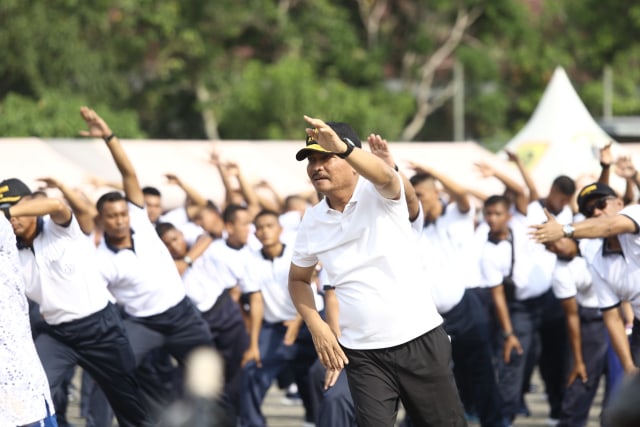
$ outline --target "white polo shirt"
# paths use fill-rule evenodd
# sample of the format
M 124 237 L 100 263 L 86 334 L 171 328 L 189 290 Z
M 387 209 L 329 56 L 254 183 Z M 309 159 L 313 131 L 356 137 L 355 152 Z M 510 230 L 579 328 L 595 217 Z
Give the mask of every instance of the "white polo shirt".
M 38 231 L 31 248 L 23 248 L 18 251 L 25 283 L 27 296 L 40 305 L 40 311 L 45 321 L 51 325 L 80 319 L 104 309 L 110 300 L 106 282 L 99 272 L 95 247 L 81 230 L 74 215 L 68 226 L 61 226 L 52 221 L 49 216 L 38 218 Z
M 218 277 L 224 288 L 228 289 L 240 284 L 245 273 L 245 264 L 247 255 L 250 250 L 247 244 L 240 249 L 231 248 L 224 239 L 216 239 L 210 245 L 208 249 L 209 257 L 216 267 Z
M 408 217 L 404 189 L 398 200 L 390 200 L 381 196 L 371 182 L 361 177 L 350 200 L 342 213 L 330 208 L 325 199 L 306 211 L 299 230 L 292 260 L 293 264 L 303 267 L 311 267 L 320 261 L 327 272 L 330 283 L 335 287 L 340 309 L 341 344 L 350 349 L 374 349 L 391 347 L 405 343 L 437 327 L 442 321 L 432 300 L 429 279 L 424 270 L 422 257 L 419 252 L 418 237 L 412 229 Z
M 34 344 L 29 321 L 28 304 L 25 294 L 25 286 L 20 273 L 20 266 L 16 246 L 16 238 L 8 221 L 3 215 L 0 219 L 0 411 L 1 425 L 14 426 L 31 423 L 46 417 L 45 400 L 53 409 L 47 378 Z
M 187 295 L 202 313 L 206 312 L 211 309 L 225 288 L 220 279 L 220 275 L 216 266 L 211 245 L 196 259 L 191 266 L 184 271 L 182 278 Z
M 594 285 L 601 309 L 605 309 L 617 306 L 622 301 L 629 301 L 636 317 L 640 319 L 640 233 L 626 233 L 618 235 L 623 254 L 607 252 L 603 240 L 599 249 L 595 254 L 590 265 L 593 277 Z M 626 207 L 618 213 L 627 216 L 635 222 L 637 227 L 640 223 L 640 205 L 635 204 Z
M 565 299 L 575 297 L 578 304 L 583 307 L 588 308 L 599 308 L 598 300 L 592 285 L 592 279 L 586 259 L 581 256 L 577 256 L 569 261 L 558 258 L 552 277 L 552 287 L 555 297 L 559 299 Z
M 244 292 L 248 293 L 260 291 L 264 302 L 264 320 L 273 323 L 281 322 L 294 319 L 298 314 L 288 291 L 288 276 L 293 252 L 293 248 L 289 245 L 284 245 L 282 253 L 272 260 L 265 257 L 262 250 L 250 251 L 247 257 L 245 266 L 246 270 L 241 286 Z M 313 288 L 317 311 L 324 310 L 324 304 L 322 299 Z
M 421 234 L 420 245 L 432 287 L 432 294 L 439 313 L 443 314 L 449 311 L 462 300 L 466 287 L 476 287 L 481 281 L 479 258 L 479 251 L 475 251 L 474 222 L 475 210 L 472 206 L 467 213 L 460 213 L 456 203 L 450 203 L 444 207 L 442 215 L 434 222 L 424 226 Z
M 539 249 L 533 246 L 538 246 L 527 234 L 527 227 L 524 221 L 514 217 L 509 224 L 513 237 L 513 247 L 514 261 L 512 277 L 516 285 L 515 296 L 516 300 L 524 300 L 537 297 L 548 291 L 551 285 L 551 279 L 550 272 L 540 268 L 540 264 L 536 261 L 535 254 Z M 487 240 L 484 245 L 481 257 L 481 267 L 485 280 L 489 287 L 494 287 L 503 283 L 504 277 L 508 276 L 511 269 L 512 251 L 512 243 L 508 240 L 494 242 Z
M 145 209 L 137 206 L 128 202 L 133 248 L 125 249 L 119 249 L 108 246 L 104 237 L 98 248 L 100 271 L 107 282 L 110 290 L 119 304 L 123 305 L 126 312 L 132 316 L 146 317 L 162 313 L 168 309 L 175 306 L 186 297 L 185 290 L 180 276 L 173 260 L 168 250 L 157 234 L 154 227 L 150 222 Z

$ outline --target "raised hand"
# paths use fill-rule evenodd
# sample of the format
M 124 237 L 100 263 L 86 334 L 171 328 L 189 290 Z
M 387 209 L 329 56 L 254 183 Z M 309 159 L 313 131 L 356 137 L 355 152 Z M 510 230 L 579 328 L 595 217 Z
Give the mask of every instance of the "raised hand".
M 111 135 L 112 131 L 104 120 L 93 110 L 83 105 L 80 109 L 81 118 L 82 117 L 88 125 L 88 130 L 83 130 L 79 131 L 80 136 L 99 138 L 104 138 Z
M 181 182 L 177 175 L 171 173 L 167 173 L 164 175 L 167 180 L 168 183 L 171 184 L 176 185 L 180 185 Z
M 604 147 L 600 148 L 599 152 L 600 156 L 600 162 L 605 165 L 610 165 L 613 161 L 613 159 L 611 149 L 612 145 L 612 141 L 609 141 Z
M 485 162 L 480 161 L 473 164 L 477 167 L 477 169 L 484 178 L 491 177 L 495 176 L 496 172 L 494 168 L 492 166 Z
M 628 156 L 619 156 L 615 163 L 615 173 L 619 176 L 625 179 L 633 179 L 636 174 L 636 169 L 630 157 Z
M 395 163 L 392 155 L 389 149 L 388 142 L 379 135 L 377 134 L 370 134 L 367 139 L 371 153 L 382 159 L 385 163 L 391 167 L 395 167 Z
M 52 189 L 55 188 L 59 188 L 61 184 L 57 179 L 50 177 L 41 177 L 43 178 L 38 178 L 38 181 L 42 181 L 45 185 L 44 188 L 48 188 Z

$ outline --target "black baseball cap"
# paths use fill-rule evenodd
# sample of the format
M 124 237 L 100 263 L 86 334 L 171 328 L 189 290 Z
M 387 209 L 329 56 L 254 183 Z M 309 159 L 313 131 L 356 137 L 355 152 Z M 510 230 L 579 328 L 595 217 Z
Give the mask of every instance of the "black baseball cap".
M 348 124 L 339 122 L 327 122 L 326 124 L 332 128 L 341 139 L 347 138 L 353 142 L 356 147 L 361 148 L 362 144 L 357 134 Z M 309 155 L 315 152 L 332 153 L 325 149 L 311 136 L 307 135 L 306 140 L 306 146 L 297 152 L 296 159 L 299 161 L 306 159 Z
M 26 184 L 17 178 L 9 178 L 0 182 L 0 207 L 5 207 L 14 205 L 20 201 L 23 197 L 32 195 L 32 192 Z
M 613 197 L 617 197 L 617 195 L 613 189 L 607 185 L 599 182 L 595 182 L 586 186 L 579 192 L 577 200 L 579 212 L 586 216 L 586 209 L 588 202 L 595 199 L 609 196 Z

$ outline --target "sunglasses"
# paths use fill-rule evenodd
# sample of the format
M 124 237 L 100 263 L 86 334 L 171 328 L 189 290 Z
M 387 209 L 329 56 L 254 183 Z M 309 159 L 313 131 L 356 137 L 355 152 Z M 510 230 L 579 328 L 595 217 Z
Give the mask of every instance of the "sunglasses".
M 596 209 L 602 210 L 606 208 L 608 200 L 610 200 L 614 198 L 614 197 L 609 196 L 605 196 L 605 197 L 598 199 L 593 203 L 584 208 L 584 214 L 586 218 L 592 218 Z

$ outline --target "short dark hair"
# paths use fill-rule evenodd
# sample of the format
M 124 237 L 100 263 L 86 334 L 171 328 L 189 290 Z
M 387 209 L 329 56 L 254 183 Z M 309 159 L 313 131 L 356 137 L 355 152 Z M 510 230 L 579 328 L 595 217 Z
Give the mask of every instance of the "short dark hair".
M 161 239 L 163 235 L 168 232 L 172 230 L 176 230 L 176 228 L 172 223 L 166 222 L 162 222 L 157 224 L 155 228 L 158 235 Z
M 124 195 L 120 192 L 116 191 L 112 191 L 104 194 L 96 201 L 96 206 L 98 213 L 101 213 L 105 203 L 109 203 L 121 201 L 126 201 L 127 200 Z
M 247 207 L 241 205 L 235 204 L 229 204 L 224 210 L 222 214 L 223 221 L 226 223 L 234 223 L 237 218 L 237 213 L 240 211 L 248 211 Z
M 511 202 L 508 197 L 506 197 L 503 195 L 492 195 L 486 199 L 483 205 L 484 210 L 485 209 L 492 206 L 499 204 L 503 204 L 508 211 L 511 207 Z
M 573 179 L 565 175 L 561 175 L 556 177 L 552 183 L 552 187 L 557 189 L 560 193 L 567 196 L 571 196 L 575 193 L 576 189 L 576 185 Z
M 279 215 L 276 211 L 269 209 L 263 209 L 255 216 L 254 220 L 254 224 L 256 223 L 259 218 L 266 216 L 272 216 L 279 220 Z
M 154 196 L 161 197 L 161 192 L 155 187 L 150 186 L 146 186 L 142 188 L 142 191 L 143 195 L 149 195 Z
M 425 173 L 417 173 L 412 176 L 411 176 L 409 180 L 412 185 L 413 186 L 417 185 L 423 182 L 430 180 L 435 180 L 435 179 L 431 174 Z

